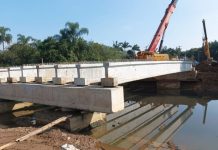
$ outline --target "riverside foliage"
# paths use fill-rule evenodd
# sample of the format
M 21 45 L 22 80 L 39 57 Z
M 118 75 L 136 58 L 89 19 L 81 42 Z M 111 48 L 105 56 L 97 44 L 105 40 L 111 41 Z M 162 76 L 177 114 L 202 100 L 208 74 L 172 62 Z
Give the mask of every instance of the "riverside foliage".
M 8 66 L 28 64 L 37 64 L 42 62 L 47 63 L 54 63 L 88 61 L 105 61 L 112 60 L 131 59 L 135 59 L 136 52 L 140 50 L 140 47 L 136 44 L 132 46 L 126 41 L 122 42 L 115 41 L 112 46 L 108 46 L 91 41 L 84 40 L 84 35 L 88 35 L 89 31 L 87 28 L 81 28 L 79 23 L 67 22 L 64 28 L 59 30 L 59 34 L 54 35 L 50 36 L 43 40 L 37 40 L 30 36 L 27 36 L 20 34 L 17 35 L 17 42 L 12 44 L 12 35 L 9 33 L 11 29 L 4 27 L 0 27 L 0 44 L 2 45 L 2 49 L 0 52 L 0 66 Z M 174 57 L 182 58 L 186 57 L 190 59 L 195 59 L 200 61 L 204 59 L 203 51 L 202 47 L 198 48 L 194 48 L 186 51 L 187 52 L 181 51 L 180 47 L 174 48 L 170 48 L 164 47 L 161 52 L 169 54 L 171 58 L 176 58 Z M 210 42 L 210 47 L 212 55 L 216 61 L 218 58 L 218 41 Z

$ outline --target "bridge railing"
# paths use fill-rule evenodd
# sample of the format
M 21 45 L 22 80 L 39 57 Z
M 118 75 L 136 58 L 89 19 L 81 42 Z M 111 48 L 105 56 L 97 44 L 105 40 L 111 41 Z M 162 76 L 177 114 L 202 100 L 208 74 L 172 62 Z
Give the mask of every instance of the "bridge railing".
M 125 62 L 116 62 L 94 63 L 62 64 L 34 65 L 30 66 L 30 65 L 18 67 L 12 67 L 0 69 L 0 76 L 1 82 L 24 82 L 22 83 L 31 82 L 43 83 L 46 82 L 52 82 L 55 84 L 64 84 L 74 82 L 75 85 L 82 86 L 104 82 L 108 82 L 102 85 L 107 86 L 115 86 L 120 84 L 137 80 L 159 76 L 169 74 L 188 71 L 192 70 L 192 61 L 131 61 Z

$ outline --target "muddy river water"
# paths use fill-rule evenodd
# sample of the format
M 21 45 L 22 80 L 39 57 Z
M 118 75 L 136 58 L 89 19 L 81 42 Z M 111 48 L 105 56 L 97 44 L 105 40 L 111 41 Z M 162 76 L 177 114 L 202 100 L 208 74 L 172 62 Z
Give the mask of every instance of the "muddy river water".
M 127 149 L 170 149 L 170 148 L 186 150 L 218 150 L 218 118 L 217 120 L 218 112 L 218 100 L 214 100 L 206 98 L 202 98 L 181 96 L 147 96 L 143 98 L 134 98 L 138 100 L 126 102 L 126 108 L 124 111 L 114 114 L 107 115 L 107 124 L 92 130 L 89 134 L 97 138 L 104 143 L 111 145 L 114 149 L 115 147 Z
M 138 96 L 129 95 L 125 104 L 126 108 L 122 111 L 114 114 L 107 114 L 107 123 L 92 129 L 85 133 L 98 139 L 102 142 L 106 144 L 108 149 L 115 149 L 119 148 L 130 149 L 169 149 L 194 150 L 218 150 L 218 100 L 210 98 L 205 98 L 186 96 L 169 96 L 165 95 L 153 96 Z M 16 127 L 13 121 L 18 117 L 24 114 L 33 114 L 32 110 L 16 112 L 1 115 L 0 122 L 0 128 Z

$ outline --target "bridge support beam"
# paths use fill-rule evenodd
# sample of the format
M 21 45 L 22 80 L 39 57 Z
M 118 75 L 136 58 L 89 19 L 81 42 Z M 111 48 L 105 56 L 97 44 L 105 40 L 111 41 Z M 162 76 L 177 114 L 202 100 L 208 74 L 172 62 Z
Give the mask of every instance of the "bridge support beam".
M 104 88 L 97 86 L 78 87 L 66 85 L 67 86 L 59 85 L 61 86 L 55 85 L 46 85 L 34 84 L 16 83 L 14 84 L 0 84 L 0 98 L 2 99 L 22 101 L 26 102 L 30 102 L 40 104 L 55 106 L 68 108 L 84 110 L 95 112 L 99 112 L 110 113 L 119 111 L 124 109 L 124 102 L 123 87 L 109 88 Z

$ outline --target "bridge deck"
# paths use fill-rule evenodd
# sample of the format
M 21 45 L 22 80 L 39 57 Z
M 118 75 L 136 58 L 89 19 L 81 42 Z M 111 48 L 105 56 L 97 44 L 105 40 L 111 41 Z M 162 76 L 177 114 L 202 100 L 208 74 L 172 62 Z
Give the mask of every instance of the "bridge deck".
M 0 77 L 2 84 L 0 84 L 0 98 L 4 99 L 13 100 L 24 101 L 42 104 L 78 109 L 84 110 L 104 112 L 109 113 L 118 111 L 124 109 L 124 103 L 123 88 L 116 86 L 127 82 L 175 73 L 190 71 L 192 70 L 192 63 L 185 61 L 164 61 L 160 62 L 148 61 L 136 61 L 134 62 L 114 62 L 106 63 L 84 64 L 76 64 L 44 65 L 13 67 L 5 69 L 0 69 Z M 111 85 L 111 88 L 104 88 L 101 86 L 90 86 L 90 84 L 94 84 L 102 82 L 102 78 L 111 80 L 103 84 L 107 87 Z M 53 81 L 53 84 L 61 84 L 59 85 L 55 85 L 47 84 L 49 81 Z M 7 81 L 14 84 L 3 83 Z M 44 84 L 36 84 L 33 82 L 42 83 Z

